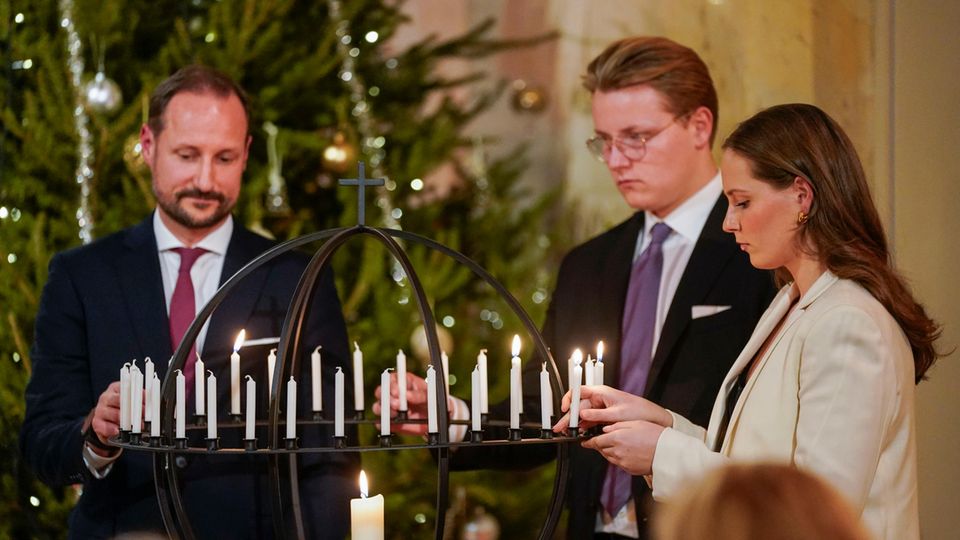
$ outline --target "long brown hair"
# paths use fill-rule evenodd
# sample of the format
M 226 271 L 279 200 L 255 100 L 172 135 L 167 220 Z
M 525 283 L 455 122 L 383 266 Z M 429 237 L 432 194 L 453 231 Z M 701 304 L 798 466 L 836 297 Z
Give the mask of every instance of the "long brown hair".
M 896 320 L 907 336 L 914 356 L 916 383 L 921 380 L 927 370 L 940 355 L 933 346 L 942 328 L 927 315 L 922 305 L 916 301 L 901 275 L 894 269 L 880 218 L 874 205 L 860 160 L 851 142 L 840 126 L 821 109 L 809 104 L 786 104 L 766 109 L 740 124 L 722 145 L 749 161 L 753 177 L 785 190 L 798 176 L 810 182 L 815 194 L 807 222 L 800 228 L 797 240 L 800 245 L 812 248 L 828 269 L 839 277 L 857 282 L 875 297 Z M 782 281 L 789 277 L 783 268 L 776 275 Z

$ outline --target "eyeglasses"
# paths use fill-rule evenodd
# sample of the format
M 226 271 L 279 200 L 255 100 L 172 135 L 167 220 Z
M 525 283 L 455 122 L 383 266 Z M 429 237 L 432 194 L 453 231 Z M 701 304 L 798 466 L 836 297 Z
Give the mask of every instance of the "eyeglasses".
M 639 161 L 645 156 L 647 143 L 666 130 L 680 119 L 687 115 L 680 115 L 674 117 L 669 123 L 652 133 L 645 135 L 634 132 L 629 132 L 621 137 L 615 137 L 611 139 L 601 135 L 595 135 L 586 140 L 586 145 L 591 154 L 601 162 L 607 163 L 614 145 L 624 157 L 631 161 Z

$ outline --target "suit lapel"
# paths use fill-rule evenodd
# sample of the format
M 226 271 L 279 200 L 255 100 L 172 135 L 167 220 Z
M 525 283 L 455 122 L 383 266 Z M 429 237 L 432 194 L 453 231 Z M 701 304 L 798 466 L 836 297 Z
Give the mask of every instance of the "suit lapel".
M 724 198 L 720 197 L 714 206 L 695 245 L 668 310 L 653 359 L 647 380 L 644 396 L 650 392 L 671 353 L 690 321 L 692 306 L 702 302 L 714 285 L 720 274 L 719 270 L 737 250 L 737 246 L 728 233 L 722 232 L 722 221 L 726 211 L 727 204 Z
M 203 349 L 204 358 L 213 351 L 229 349 L 233 344 L 237 334 L 249 318 L 264 287 L 264 282 L 269 271 L 257 271 L 246 276 L 241 283 L 234 287 L 224 300 L 212 314 Z M 220 280 L 221 287 L 237 272 L 260 253 L 251 233 L 236 223 L 226 254 Z M 247 336 L 251 339 L 271 336 Z
M 611 322 L 597 325 L 598 331 L 602 329 L 613 330 L 615 334 L 608 336 L 598 336 L 598 339 L 604 339 L 606 347 L 604 362 L 605 383 L 619 389 L 620 359 L 622 340 L 622 317 L 637 240 L 644 223 L 644 212 L 638 212 L 627 221 L 612 249 L 607 254 L 604 266 L 605 270 L 596 307 L 602 309 L 596 320 Z
M 159 258 L 153 228 L 152 215 L 129 230 L 124 241 L 124 250 L 117 263 L 117 268 L 121 293 L 126 305 L 127 314 L 133 328 L 139 348 L 140 366 L 146 355 L 159 351 L 163 358 L 152 358 L 159 376 L 163 378 L 168 360 L 172 354 L 169 329 L 169 323 L 163 289 Z

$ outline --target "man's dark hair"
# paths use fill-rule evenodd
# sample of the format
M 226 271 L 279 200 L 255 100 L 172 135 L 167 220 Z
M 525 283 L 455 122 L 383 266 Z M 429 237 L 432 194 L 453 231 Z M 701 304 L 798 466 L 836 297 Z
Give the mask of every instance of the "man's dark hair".
M 159 136 L 164 127 L 163 120 L 163 115 L 171 99 L 176 95 L 183 92 L 187 92 L 199 94 L 211 93 L 219 97 L 227 98 L 231 95 L 237 96 L 243 106 L 249 131 L 250 115 L 248 99 L 243 89 L 227 75 L 211 67 L 200 65 L 190 65 L 180 69 L 157 86 L 150 97 L 148 125 L 155 136 Z

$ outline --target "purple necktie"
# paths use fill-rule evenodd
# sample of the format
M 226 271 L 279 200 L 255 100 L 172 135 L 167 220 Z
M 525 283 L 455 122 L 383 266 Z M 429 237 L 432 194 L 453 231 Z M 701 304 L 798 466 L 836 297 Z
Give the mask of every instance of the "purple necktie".
M 622 321 L 622 341 L 620 361 L 620 389 L 639 396 L 643 395 L 651 363 L 658 300 L 663 264 L 662 244 L 671 232 L 670 227 L 661 221 L 651 228 L 651 241 L 635 262 L 631 274 Z M 600 502 L 612 518 L 627 502 L 631 493 L 631 475 L 619 467 L 608 465 Z
M 195 293 L 190 273 L 192 267 L 198 258 L 208 251 L 202 248 L 176 248 L 172 250 L 180 254 L 180 264 L 176 283 L 170 304 L 169 323 L 172 349 L 176 350 L 196 314 Z M 188 395 L 192 393 L 195 377 L 196 351 L 195 344 L 193 344 L 186 360 L 184 370 L 185 384 Z

